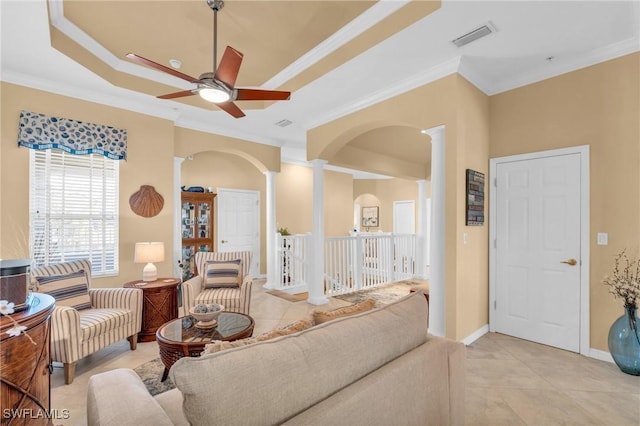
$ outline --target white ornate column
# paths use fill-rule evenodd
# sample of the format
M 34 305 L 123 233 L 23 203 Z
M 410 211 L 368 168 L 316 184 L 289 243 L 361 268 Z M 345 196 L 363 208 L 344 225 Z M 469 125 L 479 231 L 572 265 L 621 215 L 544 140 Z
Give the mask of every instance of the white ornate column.
M 264 174 L 266 178 L 266 242 L 267 280 L 263 288 L 272 289 L 276 288 L 276 263 L 277 259 L 276 234 L 276 210 L 275 187 L 275 176 L 277 172 L 273 171 L 266 171 Z
M 328 299 L 324 293 L 324 166 L 328 161 L 320 159 L 311 160 L 313 167 L 313 220 L 311 240 L 311 261 L 309 265 L 310 269 L 310 278 L 308 282 L 308 297 L 307 302 L 315 305 L 319 305 L 328 303 Z
M 445 319 L 446 302 L 445 295 L 446 284 L 445 269 L 445 140 L 445 126 L 443 125 L 422 131 L 431 137 L 431 205 L 430 266 L 430 298 L 429 321 L 429 330 L 433 335 L 444 336 L 446 328 Z
M 417 180 L 418 188 L 417 221 L 416 246 L 416 260 L 415 275 L 421 279 L 426 279 L 426 266 L 427 262 L 426 258 L 427 235 L 427 222 L 426 199 L 426 180 Z
M 173 252 L 174 256 L 173 273 L 175 277 L 182 277 L 182 272 L 178 265 L 178 261 L 182 259 L 182 244 L 181 221 L 181 166 L 185 159 L 180 157 L 174 157 L 173 168 L 173 204 L 174 208 L 173 245 Z

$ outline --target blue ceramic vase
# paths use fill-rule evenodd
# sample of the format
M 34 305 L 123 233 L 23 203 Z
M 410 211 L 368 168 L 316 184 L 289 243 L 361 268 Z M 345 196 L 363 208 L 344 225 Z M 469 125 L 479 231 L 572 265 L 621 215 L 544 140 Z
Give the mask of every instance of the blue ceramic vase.
M 610 353 L 620 370 L 631 375 L 640 376 L 640 334 L 638 327 L 637 306 L 625 306 L 625 313 L 614 322 L 609 330 L 608 343 Z

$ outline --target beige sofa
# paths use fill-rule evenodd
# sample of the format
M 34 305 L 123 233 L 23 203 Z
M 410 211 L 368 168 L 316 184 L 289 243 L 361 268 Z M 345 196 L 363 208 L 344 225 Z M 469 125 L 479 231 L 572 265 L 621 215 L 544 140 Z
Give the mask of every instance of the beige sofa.
M 171 368 L 170 375 L 177 388 L 152 398 L 137 375 L 131 369 L 120 369 L 92 376 L 89 383 L 87 412 L 89 425 L 187 425 L 269 425 L 276 424 L 299 425 L 435 425 L 462 424 L 464 419 L 465 349 L 463 344 L 427 334 L 428 306 L 421 292 L 416 292 L 393 304 L 356 315 L 327 322 L 294 334 L 194 358 L 182 358 Z

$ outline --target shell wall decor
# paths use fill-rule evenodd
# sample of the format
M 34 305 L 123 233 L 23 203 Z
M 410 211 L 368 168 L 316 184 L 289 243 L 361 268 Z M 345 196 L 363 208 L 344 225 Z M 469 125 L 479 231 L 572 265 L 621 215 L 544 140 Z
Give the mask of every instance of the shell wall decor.
M 156 216 L 162 210 L 164 203 L 164 198 L 157 192 L 153 186 L 149 185 L 142 185 L 138 191 L 132 194 L 129 200 L 129 204 L 133 212 L 138 215 L 146 218 Z

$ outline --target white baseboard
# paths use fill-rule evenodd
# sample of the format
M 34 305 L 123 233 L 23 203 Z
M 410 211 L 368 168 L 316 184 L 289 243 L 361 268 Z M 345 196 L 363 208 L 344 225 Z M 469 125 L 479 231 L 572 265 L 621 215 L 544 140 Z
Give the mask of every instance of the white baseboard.
M 484 335 L 489 332 L 489 326 L 490 325 L 486 324 L 468 336 L 461 340 L 461 342 L 467 346 L 469 345 Z
M 610 353 L 608 352 L 592 348 L 590 348 L 588 355 L 589 357 L 603 361 L 614 363 L 614 361 Z

